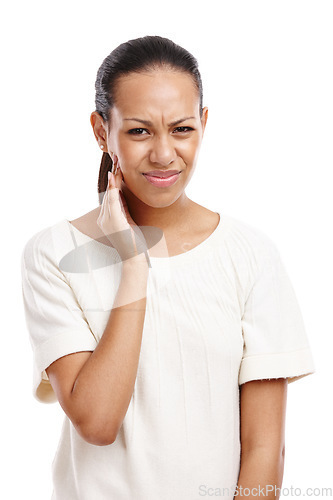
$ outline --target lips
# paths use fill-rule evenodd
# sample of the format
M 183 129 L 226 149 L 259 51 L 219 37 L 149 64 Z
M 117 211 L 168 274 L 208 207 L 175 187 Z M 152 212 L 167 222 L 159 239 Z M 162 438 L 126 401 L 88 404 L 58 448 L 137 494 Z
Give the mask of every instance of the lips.
M 152 177 L 165 178 L 166 178 L 179 173 L 181 171 L 175 170 L 161 171 L 155 170 L 157 171 L 149 171 L 142 174 L 145 175 Z
M 164 176 L 163 177 L 155 175 L 151 175 L 150 172 L 145 174 L 143 174 L 144 178 L 151 184 L 156 187 L 161 188 L 165 188 L 171 186 L 176 183 L 181 173 L 181 171 L 166 171 L 168 172 L 163 172 Z M 169 174 L 167 175 L 164 174 Z

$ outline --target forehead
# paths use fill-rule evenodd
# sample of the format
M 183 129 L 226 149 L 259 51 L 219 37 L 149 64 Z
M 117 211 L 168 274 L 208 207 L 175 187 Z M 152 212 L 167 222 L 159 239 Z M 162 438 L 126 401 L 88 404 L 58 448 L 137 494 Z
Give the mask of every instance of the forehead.
M 193 114 L 199 107 L 199 95 L 198 90 L 192 77 L 187 73 L 179 71 L 157 70 L 154 70 L 141 73 L 132 73 L 119 77 L 116 83 L 115 94 L 115 111 L 121 115 L 136 116 L 139 114 L 147 116 L 147 115 L 161 112 L 166 115 L 182 114 L 182 112 L 188 112 Z

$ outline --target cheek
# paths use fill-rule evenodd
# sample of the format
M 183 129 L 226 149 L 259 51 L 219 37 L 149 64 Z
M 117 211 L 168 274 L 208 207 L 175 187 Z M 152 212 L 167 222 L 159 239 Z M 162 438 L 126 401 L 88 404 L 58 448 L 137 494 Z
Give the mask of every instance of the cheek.
M 177 149 L 178 155 L 182 157 L 188 161 L 194 161 L 198 155 L 200 143 L 198 136 L 193 138 L 189 139 L 179 143 Z
M 143 142 L 127 140 L 125 138 L 119 140 L 118 145 L 118 155 L 120 163 L 123 167 L 125 171 L 129 171 L 131 168 L 135 168 L 147 154 L 147 147 Z

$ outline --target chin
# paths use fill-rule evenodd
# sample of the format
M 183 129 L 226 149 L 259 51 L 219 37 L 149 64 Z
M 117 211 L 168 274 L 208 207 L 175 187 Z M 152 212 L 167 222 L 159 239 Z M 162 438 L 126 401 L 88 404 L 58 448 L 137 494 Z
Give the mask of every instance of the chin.
M 152 208 L 165 208 L 172 205 L 174 203 L 184 194 L 184 190 L 176 193 L 158 192 L 155 195 L 147 196 L 147 193 L 142 191 L 140 192 L 132 190 L 125 184 L 124 190 L 124 194 L 126 197 L 126 193 L 130 198 L 135 198 L 138 202 L 143 204 Z

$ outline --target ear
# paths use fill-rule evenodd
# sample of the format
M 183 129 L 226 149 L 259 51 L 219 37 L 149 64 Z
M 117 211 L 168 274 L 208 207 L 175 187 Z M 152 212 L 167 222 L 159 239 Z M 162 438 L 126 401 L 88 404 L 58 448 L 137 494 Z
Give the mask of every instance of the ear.
M 204 107 L 203 110 L 201 120 L 202 130 L 203 135 L 204 133 L 208 117 L 208 107 Z
M 90 122 L 92 126 L 95 137 L 99 145 L 99 148 L 102 144 L 104 146 L 103 151 L 103 152 L 107 152 L 107 128 L 105 123 L 101 115 L 96 111 L 94 111 L 93 113 L 92 111 L 90 118 Z

